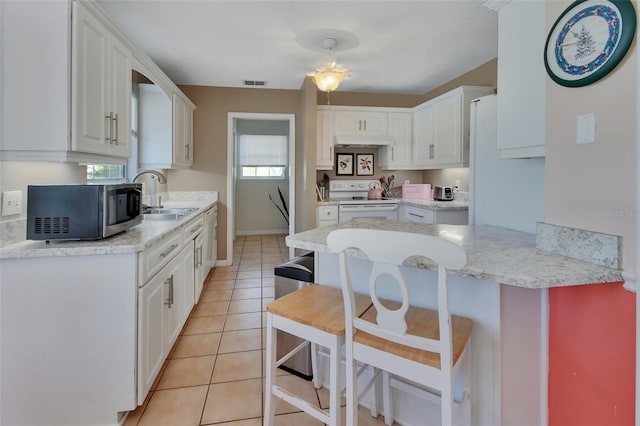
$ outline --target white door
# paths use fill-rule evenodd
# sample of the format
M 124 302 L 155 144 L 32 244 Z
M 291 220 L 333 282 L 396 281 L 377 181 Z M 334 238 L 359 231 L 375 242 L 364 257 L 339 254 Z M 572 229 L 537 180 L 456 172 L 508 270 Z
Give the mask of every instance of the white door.
M 445 164 L 460 163 L 462 160 L 461 156 L 462 140 L 462 113 L 463 109 L 462 100 L 462 93 L 459 93 L 446 98 L 436 104 L 435 131 L 434 139 L 435 141 L 435 163 L 440 164 Z
M 165 278 L 164 282 L 164 286 L 166 293 L 166 299 L 169 303 L 165 307 L 165 314 L 166 336 L 165 346 L 167 353 L 175 343 L 183 324 L 183 299 L 182 288 L 183 284 L 182 269 L 182 258 L 178 255 L 163 268 L 163 274 Z

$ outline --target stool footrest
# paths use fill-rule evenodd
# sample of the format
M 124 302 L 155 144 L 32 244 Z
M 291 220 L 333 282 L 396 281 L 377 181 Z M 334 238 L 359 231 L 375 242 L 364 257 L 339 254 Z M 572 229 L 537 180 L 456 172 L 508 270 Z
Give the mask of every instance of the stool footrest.
M 311 415 L 323 423 L 330 423 L 330 416 L 327 412 L 312 405 L 308 402 L 298 397 L 294 394 L 279 386 L 273 384 L 272 389 L 272 394 L 299 409 Z

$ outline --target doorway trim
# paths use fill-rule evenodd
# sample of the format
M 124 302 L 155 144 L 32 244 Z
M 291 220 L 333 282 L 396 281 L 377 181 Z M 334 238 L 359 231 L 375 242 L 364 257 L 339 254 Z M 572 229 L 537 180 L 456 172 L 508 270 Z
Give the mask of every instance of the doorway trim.
M 289 177 L 289 224 L 288 228 L 290 236 L 295 233 L 295 130 L 295 114 L 257 113 L 252 113 L 228 112 L 227 139 L 227 195 L 226 199 L 227 207 L 227 243 L 226 264 L 229 265 L 233 264 L 233 244 L 235 233 L 235 182 L 236 174 L 235 141 L 235 128 L 234 124 L 236 119 L 260 120 L 267 121 L 271 120 L 276 121 L 288 121 L 289 125 L 288 143 L 289 161 L 288 169 Z M 288 250 L 291 254 L 292 249 Z

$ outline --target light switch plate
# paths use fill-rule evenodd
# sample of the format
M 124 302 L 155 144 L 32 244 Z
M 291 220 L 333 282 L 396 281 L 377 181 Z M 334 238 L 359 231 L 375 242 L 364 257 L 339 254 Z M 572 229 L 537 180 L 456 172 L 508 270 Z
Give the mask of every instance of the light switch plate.
M 22 213 L 22 191 L 6 191 L 2 193 L 2 216 L 16 215 Z
M 588 144 L 595 143 L 595 113 L 589 113 L 576 116 L 576 144 Z

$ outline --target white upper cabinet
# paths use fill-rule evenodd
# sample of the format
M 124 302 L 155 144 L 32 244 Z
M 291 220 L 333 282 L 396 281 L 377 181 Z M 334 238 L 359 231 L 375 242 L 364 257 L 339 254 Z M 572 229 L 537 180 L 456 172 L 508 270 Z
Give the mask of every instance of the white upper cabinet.
M 316 148 L 316 169 L 323 170 L 331 170 L 334 165 L 334 131 L 333 126 L 334 112 L 331 110 L 317 110 L 317 125 Z
M 107 29 L 105 25 L 80 2 L 73 2 L 72 75 L 72 150 L 74 151 L 128 158 L 131 153 L 131 51 Z
M 382 136 L 387 135 L 387 113 L 380 111 L 337 110 L 335 112 L 334 121 L 335 135 L 356 136 L 367 136 L 371 135 Z
M 171 98 L 158 86 L 154 84 L 139 84 L 139 136 L 139 164 L 141 168 L 189 168 L 193 162 L 192 133 L 193 123 L 193 105 L 174 93 Z
M 428 101 L 414 108 L 413 119 L 413 138 L 412 167 L 418 169 L 428 169 L 458 167 L 467 167 L 469 160 L 469 136 L 470 102 L 475 98 L 489 94 L 494 90 L 490 87 L 476 86 L 462 86 Z
M 193 163 L 193 114 L 194 106 L 186 101 L 175 92 L 173 95 L 173 137 L 174 155 L 173 162 L 178 167 L 191 167 Z
M 546 109 L 546 75 L 542 55 L 546 39 L 545 28 L 545 1 L 512 1 L 499 8 L 498 55 L 497 144 L 503 158 L 517 158 L 540 157 L 545 155 Z
M 412 163 L 412 152 L 411 148 L 412 138 L 412 112 L 390 112 L 388 115 L 388 132 L 390 137 L 394 140 L 394 144 L 387 146 L 379 147 L 379 166 L 383 169 L 406 169 L 411 167 Z
M 125 35 L 116 28 L 102 8 L 93 0 L 36 2 L 28 1 L 0 1 L 0 73 L 4 82 L 0 96 L 2 107 L 0 149 L 3 160 L 43 161 L 124 164 L 131 155 L 131 117 L 132 65 L 142 66 L 153 79 L 170 93 L 176 93 L 186 100 L 180 91 L 147 55 L 130 42 Z M 186 109 L 179 120 L 184 127 L 180 137 L 185 154 L 182 164 L 192 161 L 192 126 L 188 126 L 193 112 Z

